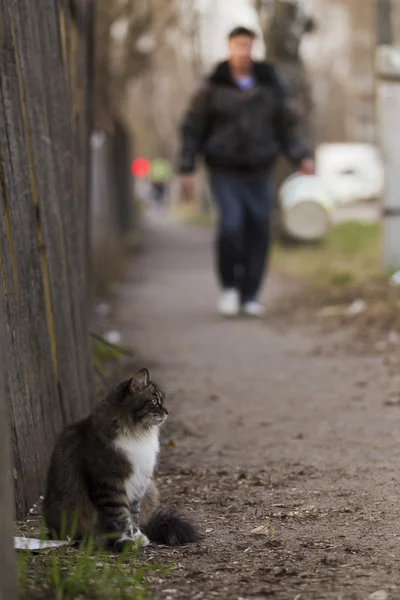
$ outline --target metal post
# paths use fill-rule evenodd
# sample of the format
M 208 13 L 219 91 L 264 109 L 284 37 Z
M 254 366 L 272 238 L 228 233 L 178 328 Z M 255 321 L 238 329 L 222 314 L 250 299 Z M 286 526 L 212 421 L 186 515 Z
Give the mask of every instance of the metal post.
M 398 141 L 398 133 L 400 126 L 400 49 L 392 46 L 393 33 L 392 28 L 392 0 L 377 0 L 377 36 L 378 46 L 376 52 L 376 72 L 377 78 L 376 97 L 378 132 L 385 169 L 385 188 L 382 201 L 383 266 L 388 269 L 400 269 L 400 145 Z
M 400 269 L 400 147 L 398 133 L 400 129 L 400 49 L 389 46 L 379 46 L 376 53 L 377 81 L 377 95 L 378 129 L 382 154 L 385 167 L 385 187 L 382 204 L 383 263 L 386 269 Z

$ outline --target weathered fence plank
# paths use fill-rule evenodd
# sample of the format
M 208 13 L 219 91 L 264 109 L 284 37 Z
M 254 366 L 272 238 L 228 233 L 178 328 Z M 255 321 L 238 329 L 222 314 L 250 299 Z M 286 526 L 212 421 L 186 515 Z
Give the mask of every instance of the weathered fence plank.
M 4 328 L 5 324 L 4 319 L 3 302 L 0 302 L 0 413 L 0 463 L 1 467 L 0 486 L 0 600 L 16 600 L 17 594 L 15 555 L 13 544 L 14 514 L 12 467 L 12 461 L 9 431 L 9 421 L 6 400 L 5 361 Z
M 21 516 L 43 489 L 47 461 L 57 433 L 64 424 L 85 414 L 90 409 L 92 394 L 92 377 L 88 323 L 87 242 L 88 129 L 80 130 L 88 109 L 84 77 L 76 75 L 85 56 L 82 38 L 71 21 L 63 0 L 0 0 L 0 109 L 3 113 L 0 126 L 0 262 L 2 286 L 5 293 L 7 365 L 10 410 L 13 432 L 17 511 Z

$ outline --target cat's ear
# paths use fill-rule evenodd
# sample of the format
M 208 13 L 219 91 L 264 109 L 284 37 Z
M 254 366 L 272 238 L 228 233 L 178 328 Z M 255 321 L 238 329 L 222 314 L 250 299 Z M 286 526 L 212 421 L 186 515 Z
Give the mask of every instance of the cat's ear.
M 135 390 L 146 388 L 149 384 L 150 380 L 150 374 L 147 368 L 143 368 L 136 372 L 132 378 L 130 382 L 129 387 L 130 392 L 133 392 Z

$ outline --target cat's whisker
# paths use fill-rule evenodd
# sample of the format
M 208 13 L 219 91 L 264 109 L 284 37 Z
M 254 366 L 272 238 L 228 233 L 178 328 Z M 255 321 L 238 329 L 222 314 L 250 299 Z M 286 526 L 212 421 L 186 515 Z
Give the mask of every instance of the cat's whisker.
M 161 427 L 162 433 L 169 436 L 171 435 L 171 433 L 168 428 L 166 424 L 166 421 L 164 421 Z

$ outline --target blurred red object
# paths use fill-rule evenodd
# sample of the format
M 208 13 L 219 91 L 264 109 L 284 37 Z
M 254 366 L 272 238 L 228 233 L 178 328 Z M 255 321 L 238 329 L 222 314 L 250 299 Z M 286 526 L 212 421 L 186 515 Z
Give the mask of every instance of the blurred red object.
M 132 163 L 131 168 L 132 174 L 136 177 L 141 178 L 145 177 L 149 174 L 150 170 L 150 163 L 147 159 L 143 158 L 136 158 Z

